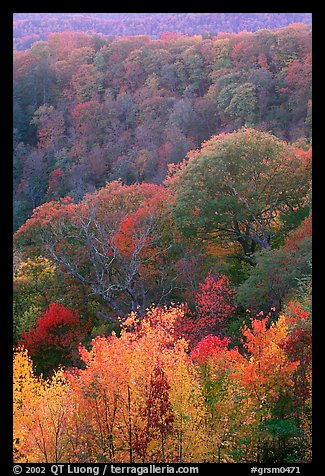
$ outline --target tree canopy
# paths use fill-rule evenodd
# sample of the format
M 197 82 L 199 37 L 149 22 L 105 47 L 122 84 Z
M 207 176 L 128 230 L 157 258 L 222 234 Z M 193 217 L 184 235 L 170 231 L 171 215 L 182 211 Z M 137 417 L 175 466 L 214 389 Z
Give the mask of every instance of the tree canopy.
M 304 206 L 310 182 L 308 167 L 292 147 L 270 134 L 247 128 L 243 128 L 234 133 L 215 136 L 203 144 L 201 149 L 190 153 L 185 161 L 167 183 L 176 195 L 173 212 L 176 221 L 187 236 L 199 235 L 200 239 L 215 240 L 216 236 L 239 241 L 246 255 L 252 254 L 257 247 L 269 248 L 279 223 L 286 215 Z

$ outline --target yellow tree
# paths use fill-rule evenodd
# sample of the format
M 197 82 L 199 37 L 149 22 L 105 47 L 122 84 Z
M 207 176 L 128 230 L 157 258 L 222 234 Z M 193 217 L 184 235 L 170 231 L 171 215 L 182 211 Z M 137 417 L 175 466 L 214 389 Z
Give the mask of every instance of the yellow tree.
M 19 349 L 14 353 L 14 440 L 15 460 L 19 462 L 56 462 L 65 461 L 66 456 L 69 452 L 69 443 L 66 437 L 67 420 L 69 416 L 68 410 L 69 392 L 69 387 L 62 370 L 57 371 L 50 380 L 45 380 L 41 377 L 35 377 L 33 373 L 33 365 L 26 350 Z
M 228 348 L 230 342 L 228 338 L 221 338 L 217 336 L 208 335 L 198 343 L 191 353 L 191 357 L 197 369 L 200 382 L 206 410 L 205 426 L 204 430 L 206 439 L 208 461 L 221 463 L 235 461 L 233 453 L 238 444 L 242 430 L 250 416 L 241 394 L 238 390 L 237 384 L 231 377 L 235 367 L 243 358 L 236 348 L 232 349 Z
M 33 374 L 33 367 L 31 359 L 29 358 L 26 350 L 20 348 L 14 353 L 13 370 L 13 421 L 14 459 L 18 462 L 32 462 L 29 458 L 29 452 L 31 448 L 29 441 L 29 430 L 33 424 L 33 416 L 31 410 L 26 406 L 26 402 L 30 402 L 30 408 L 33 408 L 40 396 L 42 388 L 39 379 L 35 378 Z
M 166 370 L 170 386 L 170 396 L 175 417 L 174 426 L 173 450 L 174 454 L 173 462 L 201 462 L 206 461 L 207 455 L 207 447 L 205 429 L 204 422 L 205 424 L 206 413 L 202 391 L 199 381 L 197 372 L 188 354 L 187 343 L 184 339 L 179 339 L 174 345 L 172 352 L 165 356 L 166 360 Z

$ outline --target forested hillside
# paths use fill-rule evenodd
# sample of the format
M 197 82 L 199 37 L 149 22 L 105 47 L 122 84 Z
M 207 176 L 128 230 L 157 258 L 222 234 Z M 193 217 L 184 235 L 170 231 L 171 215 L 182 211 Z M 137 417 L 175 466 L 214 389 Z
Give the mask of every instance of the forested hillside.
M 48 33 L 67 31 L 78 31 L 93 34 L 112 36 L 148 35 L 153 39 L 158 39 L 160 35 L 166 32 L 179 33 L 186 35 L 204 34 L 206 36 L 213 36 L 221 32 L 239 32 L 243 30 L 254 31 L 261 29 L 273 29 L 283 27 L 293 23 L 301 23 L 311 24 L 311 14 L 307 13 L 201 13 L 65 13 L 49 13 L 45 14 L 35 13 L 15 13 L 13 22 L 14 46 L 18 49 L 27 49 L 36 41 L 48 39 Z
M 197 34 L 175 24 L 183 33 L 148 31 L 140 37 L 130 30 L 134 17 L 120 15 L 114 27 L 127 29 L 110 37 L 71 31 L 51 33 L 28 49 L 14 52 L 14 456 L 16 462 L 232 463 L 247 462 L 292 464 L 311 461 L 311 355 L 312 235 L 311 26 L 298 23 L 277 29 L 279 23 L 265 24 L 263 29 L 249 16 L 247 31 Z M 61 21 L 91 29 L 87 21 L 113 22 L 109 16 L 86 15 L 68 14 Z M 226 30 L 228 15 L 233 15 L 232 30 L 237 28 L 238 14 L 222 14 L 219 25 Z M 16 27 L 28 32 L 25 14 L 16 14 Z M 155 27 L 149 14 L 142 14 L 143 26 Z M 210 21 L 209 14 L 198 14 L 197 22 Z M 41 32 L 50 31 L 50 15 Z M 166 31 L 163 20 L 158 27 Z
M 147 36 L 103 39 L 79 33 L 50 34 L 48 42 L 37 42 L 30 50 L 14 53 L 14 184 L 15 230 L 23 223 L 35 207 L 47 201 L 68 194 L 76 200 L 104 185 L 107 180 L 121 179 L 124 184 L 147 182 L 160 184 L 166 176 L 168 164 L 180 162 L 189 150 L 199 147 L 203 141 L 220 132 L 230 132 L 244 125 L 273 133 L 282 139 L 292 142 L 311 138 L 311 29 L 302 24 L 273 31 L 261 30 L 255 33 L 221 34 L 216 39 L 167 34 L 162 40 L 150 40 Z

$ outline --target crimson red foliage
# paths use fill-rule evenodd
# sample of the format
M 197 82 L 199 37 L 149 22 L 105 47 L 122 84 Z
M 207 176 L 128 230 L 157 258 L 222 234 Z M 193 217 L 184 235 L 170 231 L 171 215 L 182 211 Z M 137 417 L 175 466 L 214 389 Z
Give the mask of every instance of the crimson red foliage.
M 27 332 L 22 333 L 22 343 L 28 350 L 32 356 L 50 348 L 66 352 L 70 354 L 72 349 L 77 346 L 90 329 L 90 323 L 88 322 L 85 324 L 81 322 L 78 312 L 74 312 L 66 308 L 62 304 L 51 303 L 45 313 L 37 319 L 36 325 Z
M 309 313 L 303 310 L 299 302 L 290 301 L 286 307 L 286 316 L 287 320 L 290 325 L 290 331 L 284 343 L 284 347 L 291 361 L 295 361 L 299 360 L 300 364 L 298 371 L 295 377 L 296 382 L 295 387 L 295 398 L 297 405 L 301 405 L 301 400 L 305 400 L 311 396 L 310 376 L 312 365 L 312 327 Z
M 222 351 L 227 349 L 230 342 L 230 339 L 226 337 L 225 338 L 221 338 L 217 336 L 208 335 L 208 336 L 201 340 L 194 349 L 191 354 L 191 359 L 199 364 L 203 364 L 212 358 L 216 356 Z
M 141 408 L 140 413 L 146 425 L 141 429 L 135 428 L 135 437 L 134 446 L 135 450 L 143 460 L 145 460 L 149 443 L 153 440 L 156 433 L 161 441 L 164 441 L 169 433 L 173 431 L 174 414 L 169 397 L 169 391 L 170 387 L 163 369 L 159 362 L 157 364 L 152 374 L 150 384 L 149 393 L 144 406 Z
M 203 321 L 206 327 L 212 326 L 212 330 L 215 330 L 216 324 L 219 331 L 220 330 L 225 321 L 230 314 L 236 307 L 232 299 L 234 292 L 230 289 L 229 280 L 225 275 L 219 275 L 215 277 L 209 273 L 205 280 L 199 286 L 199 292 L 196 296 L 196 306 L 201 323 Z
M 227 277 L 223 275 L 212 276 L 210 272 L 209 274 L 199 286 L 199 290 L 195 297 L 196 307 L 196 312 L 192 312 L 187 308 L 182 318 L 177 320 L 175 324 L 175 330 L 176 334 L 187 339 L 191 348 L 195 346 L 199 341 L 210 334 L 215 335 L 224 336 L 228 318 L 236 308 L 233 298 L 234 293 L 230 288 L 229 281 Z

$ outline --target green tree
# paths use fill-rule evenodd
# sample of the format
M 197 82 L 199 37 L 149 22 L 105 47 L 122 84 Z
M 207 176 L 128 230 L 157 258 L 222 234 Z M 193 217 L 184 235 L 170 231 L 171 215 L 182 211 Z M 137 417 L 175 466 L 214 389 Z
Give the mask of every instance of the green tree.
M 256 255 L 256 265 L 252 270 L 248 279 L 237 288 L 237 300 L 239 304 L 246 307 L 249 306 L 257 310 L 267 311 L 274 306 L 277 310 L 281 308 L 285 299 L 299 289 L 299 280 L 311 273 L 311 237 L 308 237 L 299 244 L 296 250 L 264 250 L 260 253 Z
M 256 122 L 257 100 L 255 84 L 249 82 L 245 82 L 234 89 L 232 97 L 228 106 L 226 107 L 225 112 L 235 119 L 239 119 L 241 123 L 248 123 L 252 125 Z
M 207 241 L 214 241 L 220 238 L 239 242 L 247 259 L 251 260 L 251 254 L 259 248 L 269 249 L 271 240 L 276 234 L 280 219 L 289 212 L 303 206 L 305 197 L 308 191 L 308 171 L 294 149 L 284 142 L 269 134 L 248 128 L 243 128 L 231 134 L 221 134 L 204 143 L 200 151 L 190 153 L 187 160 L 166 183 L 175 193 L 173 212 L 177 224 L 186 236 L 196 236 Z

